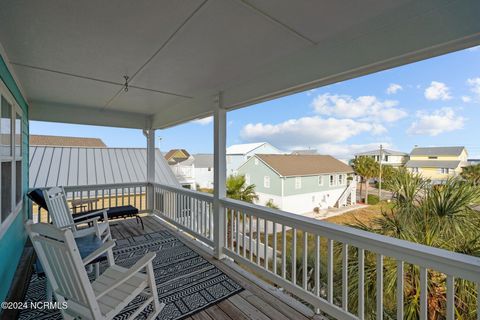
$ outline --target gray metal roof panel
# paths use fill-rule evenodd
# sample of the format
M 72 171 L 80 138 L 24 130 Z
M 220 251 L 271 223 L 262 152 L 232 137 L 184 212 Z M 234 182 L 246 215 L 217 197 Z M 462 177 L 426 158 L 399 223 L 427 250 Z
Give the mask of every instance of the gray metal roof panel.
M 194 160 L 194 164 L 195 168 L 212 168 L 214 160 L 213 159 L 213 154 L 195 154 L 194 156 L 193 154 Z
M 139 182 L 146 181 L 146 149 L 138 148 L 94 148 L 72 147 L 54 147 L 30 146 L 30 187 L 48 187 L 58 185 L 66 186 Z M 173 186 L 180 186 L 169 166 L 158 149 L 156 150 L 155 173 L 156 182 Z
M 387 149 L 383 149 L 382 153 L 386 155 L 399 156 L 406 156 L 409 154 L 404 152 Z M 355 156 L 361 156 L 376 155 L 380 155 L 380 150 L 378 149 L 376 150 L 369 151 L 358 153 L 356 153 Z
M 452 156 L 452 155 L 456 156 L 460 155 L 465 148 L 466 147 L 460 146 L 453 146 L 451 147 L 420 147 L 414 148 L 410 154 L 410 155 L 415 156 L 448 156 L 448 155 Z
M 457 161 L 427 160 L 409 160 L 406 164 L 405 166 L 411 168 L 447 168 L 454 169 L 458 167 L 461 161 Z

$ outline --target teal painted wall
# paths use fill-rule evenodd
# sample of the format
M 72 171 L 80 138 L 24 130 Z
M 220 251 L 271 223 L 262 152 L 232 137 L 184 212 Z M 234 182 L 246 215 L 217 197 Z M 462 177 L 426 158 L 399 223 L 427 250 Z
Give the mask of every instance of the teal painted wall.
M 7 295 L 16 269 L 22 253 L 26 238 L 24 226 L 24 220 L 29 216 L 27 203 L 25 195 L 28 189 L 28 181 L 29 145 L 28 106 L 26 102 L 5 63 L 2 56 L 0 56 L 0 79 L 7 87 L 23 111 L 23 162 L 22 175 L 24 194 L 24 205 L 22 210 L 0 239 L 0 301 L 4 301 Z
M 256 188 L 255 187 L 256 192 L 264 193 L 281 196 L 281 180 L 279 176 L 271 169 L 260 160 L 258 160 L 258 164 L 256 166 L 255 161 L 256 157 L 251 157 L 247 162 L 238 169 L 238 173 L 243 175 L 250 174 L 250 183 L 255 184 Z M 270 176 L 270 188 L 264 188 L 264 176 Z

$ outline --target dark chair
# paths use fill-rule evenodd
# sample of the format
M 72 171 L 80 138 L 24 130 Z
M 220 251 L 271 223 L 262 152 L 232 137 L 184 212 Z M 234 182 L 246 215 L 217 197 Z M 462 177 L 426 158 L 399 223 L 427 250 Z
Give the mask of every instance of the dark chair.
M 107 210 L 107 216 L 109 220 L 114 219 L 124 218 L 131 217 L 135 217 L 137 222 L 140 222 L 142 226 L 142 229 L 144 229 L 144 225 L 142 219 L 139 215 L 139 210 L 131 205 L 122 206 L 112 207 Z M 28 197 L 39 206 L 39 211 L 41 207 L 48 212 L 47 206 L 45 200 L 42 189 L 34 189 L 27 194 Z M 73 219 L 77 222 L 93 218 L 97 216 L 103 221 L 103 213 L 99 211 L 97 215 L 88 215 L 99 210 L 92 210 L 79 213 L 73 215 Z

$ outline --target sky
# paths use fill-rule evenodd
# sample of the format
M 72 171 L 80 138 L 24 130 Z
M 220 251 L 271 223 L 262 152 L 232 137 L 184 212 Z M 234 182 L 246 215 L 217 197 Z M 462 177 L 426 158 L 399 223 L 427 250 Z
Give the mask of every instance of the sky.
M 451 146 L 462 145 L 467 148 L 470 158 L 480 158 L 480 46 L 438 57 L 303 92 L 229 112 L 227 116 L 227 147 L 233 144 L 266 141 L 285 151 L 300 149 L 315 149 L 322 154 L 329 154 L 344 160 L 350 159 L 354 153 L 378 148 L 380 144 L 389 149 L 408 152 L 415 146 Z M 49 123 L 31 121 L 30 134 L 39 134 L 94 137 L 101 138 L 109 147 L 146 147 L 146 141 L 140 130 Z M 164 152 L 174 148 L 184 148 L 193 153 L 213 153 L 213 124 L 211 117 L 157 131 L 156 145 Z

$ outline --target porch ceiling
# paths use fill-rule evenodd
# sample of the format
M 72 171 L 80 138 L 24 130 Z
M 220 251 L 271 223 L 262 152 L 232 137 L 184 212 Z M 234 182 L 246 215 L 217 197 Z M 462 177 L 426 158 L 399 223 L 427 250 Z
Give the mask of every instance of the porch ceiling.
M 226 109 L 233 109 L 264 100 L 434 56 L 480 43 L 480 2 L 476 0 L 347 0 L 325 1 L 303 0 L 204 0 L 120 1 L 2 0 L 0 14 L 0 42 L 31 106 L 30 119 L 37 120 L 144 128 L 148 127 L 161 128 L 210 114 L 214 107 L 214 95 L 223 90 Z M 122 90 L 124 74 L 130 76 L 130 87 L 127 93 Z

